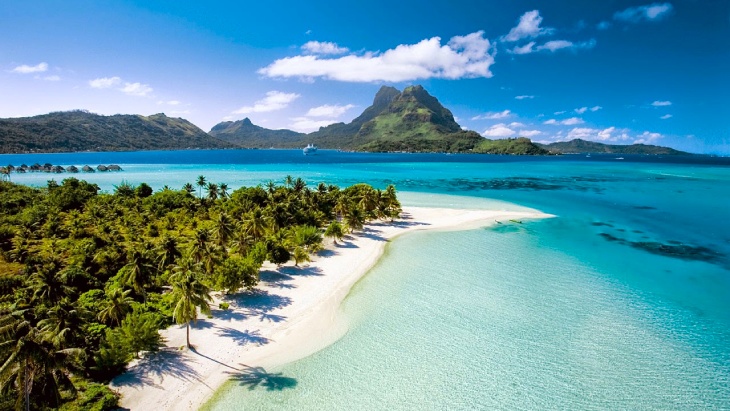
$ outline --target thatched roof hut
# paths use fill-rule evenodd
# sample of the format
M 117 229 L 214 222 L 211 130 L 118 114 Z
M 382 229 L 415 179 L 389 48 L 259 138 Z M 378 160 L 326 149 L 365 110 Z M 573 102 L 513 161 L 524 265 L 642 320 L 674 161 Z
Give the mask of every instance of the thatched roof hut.
M 61 165 L 56 165 L 51 168 L 51 171 L 55 173 L 62 173 L 65 171 L 64 167 L 60 166 Z
M 97 166 L 97 170 L 98 170 L 102 172 L 104 172 L 108 171 L 108 168 L 104 165 L 99 165 Z
M 71 173 L 78 173 L 79 171 L 79 170 L 76 166 L 72 165 L 68 167 L 67 168 L 66 170 Z
M 82 171 L 88 173 L 88 172 L 92 173 L 96 171 L 88 165 L 86 165 L 82 167 Z
M 122 170 L 120 166 L 115 164 L 112 164 L 108 166 L 108 170 L 111 171 L 122 171 Z

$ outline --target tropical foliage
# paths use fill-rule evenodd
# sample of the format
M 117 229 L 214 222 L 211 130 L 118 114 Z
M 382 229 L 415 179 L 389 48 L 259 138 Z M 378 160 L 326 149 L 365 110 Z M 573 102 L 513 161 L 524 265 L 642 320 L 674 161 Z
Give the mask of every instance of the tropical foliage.
M 210 183 L 204 176 L 176 191 L 166 187 L 154 193 L 146 183 L 135 187 L 123 182 L 111 193 L 100 193 L 98 186 L 69 177 L 60 183 L 50 180 L 45 188 L 33 188 L 0 181 L 0 409 L 109 409 L 116 404 L 116 396 L 103 383 L 124 370 L 127 363 L 144 352 L 156 350 L 162 343 L 158 330 L 176 323 L 189 325 L 200 313 L 210 313 L 210 291 L 232 293 L 257 286 L 261 266 L 267 260 L 275 264 L 302 264 L 322 248 L 324 235 L 337 241 L 372 220 L 397 218 L 401 209 L 392 185 L 381 191 L 361 183 L 344 189 L 321 183 L 313 190 L 300 178 L 287 177 L 282 186 L 271 182 L 265 186 L 245 187 L 230 192 L 226 183 Z

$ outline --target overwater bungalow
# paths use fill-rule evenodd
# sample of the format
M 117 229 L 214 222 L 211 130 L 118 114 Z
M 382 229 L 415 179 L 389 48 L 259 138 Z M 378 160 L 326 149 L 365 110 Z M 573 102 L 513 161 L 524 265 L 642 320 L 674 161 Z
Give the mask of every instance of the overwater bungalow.
M 115 164 L 112 164 L 108 166 L 108 170 L 111 171 L 122 171 L 122 170 L 120 166 Z
M 67 171 L 71 173 L 78 173 L 79 171 L 79 170 L 76 166 L 72 165 L 68 167 L 67 166 L 66 171 Z
M 98 171 L 104 172 L 108 171 L 108 170 L 107 166 L 103 165 L 98 165 L 97 168 Z
M 96 171 L 93 168 L 88 165 L 86 165 L 82 167 L 82 171 L 85 172 L 89 173 L 93 173 Z

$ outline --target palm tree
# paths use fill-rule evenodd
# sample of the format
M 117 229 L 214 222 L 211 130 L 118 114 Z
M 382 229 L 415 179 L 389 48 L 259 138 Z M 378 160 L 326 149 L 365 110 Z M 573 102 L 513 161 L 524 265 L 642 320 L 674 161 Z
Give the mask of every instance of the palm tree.
M 298 193 L 303 191 L 305 189 L 306 185 L 306 184 L 303 179 L 299 178 L 298 178 L 294 181 L 293 186 L 294 191 Z
M 188 182 L 183 185 L 182 189 L 189 194 L 191 194 L 194 192 L 194 188 L 192 184 Z
M 158 270 L 162 272 L 172 264 L 177 258 L 181 257 L 182 253 L 178 247 L 178 242 L 176 237 L 166 234 L 157 246 L 157 250 L 159 261 Z
M 293 183 L 293 178 L 291 175 L 287 175 L 285 178 L 285 184 L 288 188 L 292 187 Z
M 208 193 L 207 198 L 211 201 L 215 201 L 218 197 L 218 185 L 214 183 L 208 183 L 206 187 Z
M 106 292 L 106 299 L 102 304 L 102 310 L 98 313 L 97 318 L 104 323 L 120 326 L 122 320 L 129 310 L 130 310 L 133 299 L 129 295 L 132 290 L 124 290 L 119 287 L 113 287 Z
M 295 266 L 297 266 L 298 267 L 299 262 L 307 262 L 311 261 L 310 258 L 309 254 L 304 248 L 300 247 L 296 247 L 292 255 L 295 261 Z
M 200 192 L 199 197 L 202 198 L 202 190 L 203 188 L 206 184 L 206 179 L 203 175 L 199 175 L 201 176 L 198 176 L 197 183 L 195 183 L 199 186 Z
M 344 231 L 342 225 L 337 221 L 332 221 L 327 228 L 324 233 L 325 236 L 333 239 L 335 244 L 337 244 L 337 240 L 341 240 L 344 236 Z
M 58 350 L 51 345 L 40 330 L 32 326 L 25 316 L 26 310 L 7 313 L 0 318 L 0 334 L 2 338 L 0 345 L 0 351 L 3 363 L 0 367 L 0 389 L 14 388 L 19 396 L 16 402 L 16 408 L 20 410 L 21 404 L 26 411 L 31 410 L 31 394 L 40 391 L 41 398 L 37 398 L 34 402 L 34 408 L 37 403 L 52 407 L 58 406 L 61 400 L 59 388 L 63 386 L 73 389 L 73 385 L 69 377 L 71 371 L 81 371 L 80 360 L 84 354 L 83 350 L 72 348 Z
M 74 346 L 78 343 L 83 343 L 83 337 L 80 342 L 78 339 L 84 336 L 83 327 L 86 317 L 84 310 L 73 306 L 66 297 L 61 302 L 48 310 L 48 317 L 38 322 L 38 327 L 43 334 L 45 339 L 52 343 L 56 349 L 66 348 L 70 346 Z
M 255 241 L 261 239 L 267 232 L 270 225 L 270 218 L 264 215 L 260 208 L 256 208 L 246 216 L 243 222 L 246 232 L 253 237 Z
M 271 179 L 267 184 L 267 191 L 270 196 L 273 195 L 276 190 L 276 185 L 273 180 L 272 182 Z
M 120 269 L 117 275 L 120 285 L 127 285 L 133 288 L 140 295 L 145 295 L 144 286 L 149 283 L 152 275 L 155 269 L 151 264 L 145 253 L 139 246 L 134 246 L 128 253 L 127 260 L 127 264 Z
M 365 214 L 361 208 L 357 206 L 354 206 L 347 211 L 344 216 L 344 220 L 350 232 L 361 229 L 363 228 L 366 221 Z
M 54 304 L 61 300 L 66 295 L 70 293 L 71 289 L 66 285 L 62 275 L 60 273 L 60 262 L 52 260 L 37 268 L 37 269 L 30 277 L 30 287 L 33 292 L 33 300 L 38 300 Z
M 227 199 L 229 196 L 228 189 L 228 185 L 225 183 L 220 183 L 219 186 L 219 197 L 222 198 Z
M 186 324 L 186 344 L 188 348 L 191 348 L 190 340 L 189 336 L 190 332 L 190 321 L 197 321 L 197 310 L 199 307 L 203 314 L 210 314 L 210 303 L 212 299 L 209 294 L 209 289 L 199 280 L 199 276 L 195 264 L 188 264 L 187 267 L 181 267 L 173 283 L 172 299 L 175 303 L 173 310 L 173 318 L 177 324 Z
M 221 212 L 218 216 L 215 222 L 215 235 L 217 243 L 220 247 L 224 247 L 233 233 L 233 221 L 225 212 Z

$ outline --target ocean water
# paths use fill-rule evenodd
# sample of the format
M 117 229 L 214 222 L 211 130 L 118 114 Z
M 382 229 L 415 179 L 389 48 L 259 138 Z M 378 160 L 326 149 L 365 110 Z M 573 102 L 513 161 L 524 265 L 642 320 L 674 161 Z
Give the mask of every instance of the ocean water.
M 281 180 L 289 174 L 313 184 L 323 181 L 343 185 L 364 181 L 380 187 L 394 183 L 404 205 L 505 209 L 536 208 L 557 218 L 457 232 L 415 232 L 390 242 L 382 259 L 353 289 L 340 310 L 350 329 L 342 339 L 313 355 L 280 368 L 243 374 L 229 383 L 207 407 L 214 410 L 324 409 L 452 409 L 721 410 L 730 408 L 730 158 L 677 158 L 596 156 L 526 157 L 345 153 L 322 151 L 320 155 L 303 157 L 299 151 L 261 150 L 211 151 L 0 156 L 0 163 L 121 164 L 125 172 L 83 175 L 107 191 L 124 181 L 134 184 L 144 181 L 158 189 L 165 185 L 176 188 L 202 174 L 210 181 L 228 183 L 230 188 Z M 13 181 L 37 186 L 69 175 L 12 174 Z

